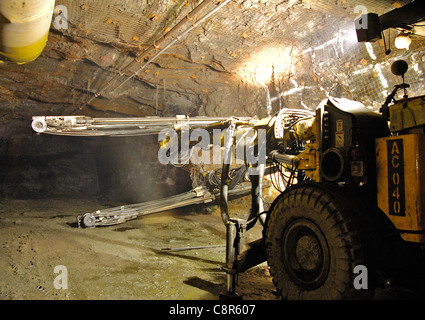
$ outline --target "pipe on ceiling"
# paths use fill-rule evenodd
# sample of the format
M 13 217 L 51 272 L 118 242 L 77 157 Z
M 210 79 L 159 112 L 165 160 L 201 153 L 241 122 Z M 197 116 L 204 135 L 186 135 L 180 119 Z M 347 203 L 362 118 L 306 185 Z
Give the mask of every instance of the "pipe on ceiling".
M 140 67 L 133 73 L 117 86 L 113 90 L 124 85 L 124 84 L 130 80 L 135 76 L 148 65 L 152 62 L 159 56 L 178 41 L 195 28 L 219 10 L 229 2 L 232 0 L 225 0 L 212 10 L 191 25 L 184 31 L 175 37 L 170 43 L 160 50 L 152 57 Z M 156 45 L 155 48 L 159 49 L 159 46 Z
M 220 3 L 213 9 L 206 14 L 201 18 L 196 19 L 196 21 L 192 21 L 192 25 L 180 34 L 176 34 L 185 24 L 197 17 L 198 14 L 214 0 L 204 0 L 184 18 L 175 25 L 171 30 L 164 34 L 164 36 L 157 40 L 148 48 L 143 52 L 142 52 L 131 62 L 127 65 L 107 83 L 98 90 L 93 97 L 92 97 L 80 107 L 80 110 L 90 103 L 95 99 L 103 94 L 114 83 L 128 70 L 136 64 L 144 61 L 144 60 L 152 51 L 159 50 L 156 54 L 141 66 L 138 70 L 112 89 L 113 91 L 134 77 L 140 70 L 144 68 L 176 42 L 223 7 L 232 0 L 225 0 Z M 161 45 L 168 39 L 173 36 L 176 36 L 169 44 L 162 48 Z
M 0 56 L 0 60 L 9 60 L 21 64 L 33 61 L 41 54 L 47 42 L 55 4 L 55 0 L 0 0 Z

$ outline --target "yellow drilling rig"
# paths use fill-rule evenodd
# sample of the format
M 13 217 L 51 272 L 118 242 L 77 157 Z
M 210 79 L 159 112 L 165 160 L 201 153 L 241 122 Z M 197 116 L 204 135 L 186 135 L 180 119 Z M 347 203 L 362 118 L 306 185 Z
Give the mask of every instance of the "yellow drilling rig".
M 218 200 L 227 235 L 225 271 L 227 275 L 227 286 L 222 298 L 238 298 L 236 287 L 236 275 L 266 260 L 278 292 L 286 299 L 327 299 L 370 298 L 378 287 L 390 280 L 396 282 L 421 267 L 425 237 L 425 161 L 424 152 L 425 96 L 408 98 L 404 75 L 407 70 L 407 62 L 398 59 L 391 67 L 393 73 L 403 78 L 403 83 L 396 86 L 377 113 L 354 101 L 330 97 L 321 103 L 314 112 L 303 109 L 283 109 L 275 116 L 263 119 L 249 118 L 213 118 L 180 116 L 167 118 L 93 118 L 82 116 L 33 116 L 32 128 L 39 133 L 66 135 L 110 135 L 161 134 L 159 149 L 170 164 L 190 164 L 194 189 L 183 195 L 146 203 L 102 210 L 77 217 L 79 226 L 90 227 L 109 225 L 168 209 Z M 252 201 L 250 215 L 246 219 L 234 218 L 228 209 L 228 197 L 233 193 L 251 192 Z M 221 169 L 208 170 L 190 157 L 201 150 L 222 152 Z M 246 234 L 258 221 L 262 224 L 263 237 L 251 243 L 246 243 Z M 279 193 L 269 206 L 265 206 L 263 188 L 273 186 Z M 239 166 L 230 160 L 242 148 Z M 395 100 L 397 90 L 404 90 L 403 99 Z M 237 188 L 248 183 L 249 187 Z

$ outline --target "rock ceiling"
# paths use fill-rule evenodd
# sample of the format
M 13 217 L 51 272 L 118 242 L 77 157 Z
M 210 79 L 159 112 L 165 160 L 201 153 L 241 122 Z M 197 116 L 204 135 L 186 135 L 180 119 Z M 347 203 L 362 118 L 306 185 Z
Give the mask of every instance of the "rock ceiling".
M 416 73 L 412 77 L 423 83 L 424 56 L 422 51 L 423 43 L 421 39 L 413 41 L 410 52 L 393 49 L 391 55 L 385 56 L 381 41 L 366 45 L 356 41 L 353 22 L 359 12 L 359 5 L 371 12 L 382 14 L 411 1 L 371 0 L 232 0 L 179 40 L 148 65 L 139 70 L 149 58 L 222 2 L 212 1 L 193 17 L 189 13 L 200 4 L 200 0 L 129 0 L 123 1 L 107 0 L 58 0 L 48 41 L 43 53 L 36 61 L 23 65 L 2 63 L 0 114 L 7 118 L 17 116 L 26 117 L 39 114 L 74 114 L 124 116 L 169 115 L 177 114 L 218 116 L 233 115 L 253 115 L 264 116 L 283 107 L 315 108 L 328 94 L 359 100 L 372 107 L 381 104 L 386 94 L 398 80 L 389 73 L 389 64 L 398 57 L 412 59 Z M 150 48 L 177 24 L 186 18 L 190 18 L 175 34 L 130 67 L 125 67 Z M 412 90 L 419 94 L 424 86 L 413 83 Z M 93 98 L 101 90 L 99 97 Z

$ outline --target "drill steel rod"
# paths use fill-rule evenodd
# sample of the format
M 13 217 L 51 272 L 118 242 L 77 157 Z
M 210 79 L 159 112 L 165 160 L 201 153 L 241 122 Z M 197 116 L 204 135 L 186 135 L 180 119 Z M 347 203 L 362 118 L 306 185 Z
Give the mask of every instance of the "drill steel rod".
M 205 127 L 214 123 L 218 123 L 229 119 L 225 117 L 207 117 L 201 116 L 191 117 L 183 115 L 178 115 L 174 117 L 143 117 L 121 118 L 94 118 L 83 116 L 34 116 L 31 126 L 35 132 L 57 135 L 76 136 L 128 136 L 139 135 L 158 134 L 162 129 L 172 128 L 177 129 L 184 126 L 197 127 Z M 242 116 L 241 121 L 250 121 L 252 118 Z
M 187 206 L 212 202 L 219 196 L 219 193 L 212 194 L 205 187 L 198 187 L 187 192 L 169 197 L 140 203 L 104 209 L 91 213 L 86 213 L 80 216 L 77 216 L 77 223 L 78 227 L 92 228 L 98 226 L 107 226 L 119 224 L 139 217 Z M 228 192 L 232 195 L 241 195 L 249 192 L 251 186 L 241 185 Z
M 161 251 L 168 251 L 166 252 L 175 251 L 180 251 L 195 250 L 204 249 L 215 248 L 226 247 L 226 245 L 208 245 L 204 246 L 187 247 L 175 248 L 162 248 Z

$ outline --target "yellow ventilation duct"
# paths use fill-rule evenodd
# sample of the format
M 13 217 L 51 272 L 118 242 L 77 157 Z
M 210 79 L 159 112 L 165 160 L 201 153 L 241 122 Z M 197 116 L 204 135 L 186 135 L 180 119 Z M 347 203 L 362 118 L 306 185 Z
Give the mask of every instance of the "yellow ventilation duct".
M 0 0 L 0 50 L 3 60 L 8 60 L 19 63 L 25 63 L 33 61 L 42 53 L 47 41 L 54 8 L 55 0 Z

